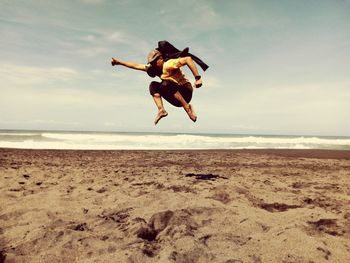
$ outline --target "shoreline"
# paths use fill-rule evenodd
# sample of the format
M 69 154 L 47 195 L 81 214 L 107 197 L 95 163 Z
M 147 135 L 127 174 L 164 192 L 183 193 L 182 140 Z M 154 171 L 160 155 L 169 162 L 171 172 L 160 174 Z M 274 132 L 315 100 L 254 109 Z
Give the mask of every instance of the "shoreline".
M 350 151 L 328 150 L 255 149 L 235 150 L 48 150 L 0 148 L 0 217 L 0 256 L 6 256 L 5 262 L 107 262 L 117 258 L 119 262 L 284 262 L 350 262 Z
M 114 150 L 106 149 L 44 149 L 38 149 L 16 148 L 10 148 L 0 147 L 0 151 L 33 151 L 66 152 L 100 152 L 173 152 L 177 153 L 182 152 L 231 152 L 238 153 L 259 154 L 263 154 L 280 156 L 285 157 L 307 158 L 326 159 L 341 159 L 350 160 L 350 150 L 326 149 L 289 149 L 285 148 L 281 149 L 270 148 L 260 149 L 112 149 Z

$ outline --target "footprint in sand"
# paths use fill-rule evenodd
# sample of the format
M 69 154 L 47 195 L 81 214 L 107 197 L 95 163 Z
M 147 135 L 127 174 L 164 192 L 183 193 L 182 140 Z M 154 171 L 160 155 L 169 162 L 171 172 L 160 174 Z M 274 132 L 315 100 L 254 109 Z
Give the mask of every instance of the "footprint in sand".
M 282 212 L 286 211 L 290 209 L 300 208 L 302 206 L 298 205 L 290 205 L 282 203 L 262 203 L 258 204 L 259 207 L 270 212 Z
M 207 174 L 203 174 L 199 173 L 197 174 L 193 173 L 189 173 L 184 176 L 186 177 L 193 177 L 197 180 L 205 180 L 214 181 L 218 179 L 228 179 L 227 177 L 223 177 L 218 175 L 210 174 L 212 173 Z
M 232 200 L 230 196 L 226 191 L 218 190 L 216 191 L 215 191 L 213 195 L 210 197 L 207 198 L 213 199 L 220 202 L 224 204 L 226 204 L 230 202 Z
M 120 210 L 105 210 L 98 216 L 108 222 L 111 222 L 116 223 L 118 228 L 123 231 L 126 231 L 128 228 L 129 223 L 128 222 L 130 215 L 129 213 L 134 209 L 130 207 L 131 208 L 127 208 Z
M 337 219 L 320 219 L 316 221 L 308 221 L 309 226 L 308 231 L 310 234 L 325 233 L 334 236 L 343 236 L 346 232 L 342 227 L 337 224 Z

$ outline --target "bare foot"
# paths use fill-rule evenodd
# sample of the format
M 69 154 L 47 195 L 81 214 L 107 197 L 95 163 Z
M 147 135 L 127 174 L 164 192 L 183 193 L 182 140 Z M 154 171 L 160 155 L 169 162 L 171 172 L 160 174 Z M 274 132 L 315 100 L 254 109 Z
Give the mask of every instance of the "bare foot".
M 189 103 L 187 107 L 184 107 L 184 108 L 188 115 L 190 119 L 194 122 L 196 122 L 197 118 L 197 117 L 192 105 L 190 104 Z
M 164 109 L 163 110 L 159 110 L 159 111 L 156 117 L 154 122 L 155 124 L 156 126 L 157 124 L 161 118 L 166 117 L 168 114 Z

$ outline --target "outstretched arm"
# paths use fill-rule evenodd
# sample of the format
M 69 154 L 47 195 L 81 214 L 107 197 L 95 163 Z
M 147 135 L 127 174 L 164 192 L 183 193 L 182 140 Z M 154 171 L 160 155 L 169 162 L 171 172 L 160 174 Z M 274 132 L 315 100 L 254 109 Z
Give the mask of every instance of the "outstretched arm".
M 200 76 L 198 72 L 198 70 L 195 64 L 190 56 L 185 57 L 181 58 L 180 59 L 180 63 L 183 65 L 187 65 L 190 69 L 194 77 Z M 202 86 L 202 79 L 200 78 L 198 79 L 196 79 L 195 84 L 196 87 L 198 88 Z
M 146 71 L 146 65 L 144 64 L 138 64 L 138 63 L 122 61 L 118 59 L 112 57 L 111 64 L 113 65 L 111 66 L 120 65 L 133 69 L 137 70 Z

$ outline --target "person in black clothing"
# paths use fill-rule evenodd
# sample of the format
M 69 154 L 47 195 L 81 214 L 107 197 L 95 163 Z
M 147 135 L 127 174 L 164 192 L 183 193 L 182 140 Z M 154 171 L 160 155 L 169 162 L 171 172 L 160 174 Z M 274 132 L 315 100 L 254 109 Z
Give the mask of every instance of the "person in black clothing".
M 198 88 L 202 86 L 202 79 L 198 72 L 197 68 L 194 62 L 195 61 L 205 70 L 209 67 L 198 58 L 188 52 L 188 47 L 182 51 L 178 50 L 166 41 L 160 41 L 157 49 L 151 51 L 148 56 L 148 64 L 142 64 L 124 61 L 113 57 L 111 62 L 112 66 L 121 65 L 133 69 L 147 72 L 149 76 L 153 77 L 157 76 L 161 78 L 161 82 L 152 81 L 149 86 L 150 92 L 158 109 L 158 112 L 154 122 L 156 125 L 160 119 L 168 115 L 164 107 L 162 99 L 163 98 L 171 104 L 177 107 L 183 107 L 190 119 L 194 122 L 198 119 L 192 105 L 188 103 L 192 100 L 193 87 L 185 77 L 181 69 L 182 66 L 187 65 L 190 69 L 195 78 L 195 87 Z

